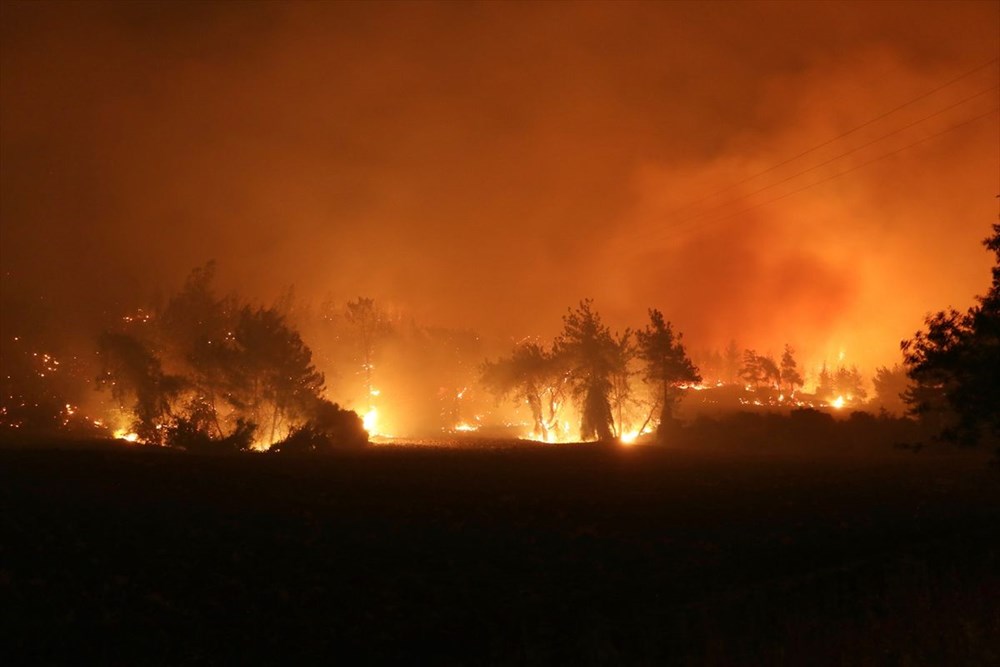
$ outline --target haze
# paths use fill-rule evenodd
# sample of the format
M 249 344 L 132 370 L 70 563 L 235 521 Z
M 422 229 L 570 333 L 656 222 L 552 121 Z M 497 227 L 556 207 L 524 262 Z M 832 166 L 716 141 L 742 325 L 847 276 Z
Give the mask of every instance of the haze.
M 1000 3 L 538 3 L 119 3 L 5 3 L 2 10 L 2 165 L 0 169 L 3 292 L 59 312 L 60 332 L 90 332 L 109 316 L 176 287 L 191 268 L 215 258 L 224 287 L 266 301 L 291 284 L 302 302 L 372 296 L 429 324 L 471 329 L 498 339 L 555 334 L 565 308 L 588 296 L 615 327 L 642 324 L 647 307 L 661 308 L 695 349 L 724 346 L 729 340 L 775 352 L 789 341 L 812 363 L 839 354 L 865 368 L 897 361 L 899 340 L 913 333 L 929 310 L 967 306 L 988 282 L 989 258 L 979 245 L 995 218 L 1000 164 L 997 101 Z M 886 113 L 883 118 L 756 178 L 746 179 Z

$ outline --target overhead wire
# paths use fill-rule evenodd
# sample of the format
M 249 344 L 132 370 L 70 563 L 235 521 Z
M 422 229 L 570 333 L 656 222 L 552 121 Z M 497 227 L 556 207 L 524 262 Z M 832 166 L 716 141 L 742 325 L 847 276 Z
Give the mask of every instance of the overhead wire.
M 705 211 L 678 220 L 676 224 L 681 224 L 704 217 L 709 216 L 716 210 L 749 198 L 795 179 L 803 175 L 830 164 L 907 130 L 971 101 L 987 93 L 999 89 L 1000 85 L 993 85 L 974 94 L 880 136 L 814 165 L 753 191 L 720 203 Z
M 740 180 L 671 211 L 670 215 L 674 215 L 731 190 L 814 152 L 894 114 L 945 89 L 966 78 L 983 70 L 1000 61 L 1000 57 L 995 57 L 967 71 L 860 124 L 844 132 L 822 142 L 812 146 L 794 155 Z
M 994 107 L 988 111 L 934 133 L 894 150 L 877 156 L 854 166 L 768 200 L 747 207 L 735 212 L 704 222 L 699 225 L 691 225 L 686 229 L 671 228 L 670 233 L 684 232 L 706 227 L 737 217 L 746 213 L 794 195 L 814 187 L 843 176 L 874 163 L 902 152 L 911 148 L 968 125 L 1000 111 L 1000 107 Z

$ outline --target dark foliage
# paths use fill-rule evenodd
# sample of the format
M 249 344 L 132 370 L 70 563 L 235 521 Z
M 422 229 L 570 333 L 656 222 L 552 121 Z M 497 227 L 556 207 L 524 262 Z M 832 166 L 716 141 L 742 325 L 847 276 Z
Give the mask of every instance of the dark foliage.
M 554 346 L 557 355 L 566 360 L 568 375 L 574 397 L 581 407 L 581 440 L 612 440 L 614 425 L 609 397 L 612 390 L 612 377 L 626 362 L 621 355 L 621 349 L 589 299 L 584 299 L 576 309 L 571 309 L 563 317 L 564 327 Z
M 311 418 L 324 389 L 324 376 L 313 366 L 312 353 L 278 308 L 256 308 L 241 304 L 235 297 L 219 298 L 212 292 L 213 263 L 194 270 L 178 293 L 169 300 L 161 313 L 142 319 L 142 327 L 103 333 L 98 343 L 104 368 L 97 386 L 108 389 L 121 406 L 136 415 L 133 428 L 143 443 L 174 445 L 190 450 L 246 449 L 253 434 L 270 444 L 279 434 L 303 425 Z
M 928 317 L 925 330 L 917 332 L 914 337 L 901 343 L 909 375 L 916 385 L 904 396 L 917 416 L 939 413 L 946 409 L 949 414 L 942 435 L 947 439 L 967 444 L 977 443 L 985 436 L 1000 437 L 1000 317 L 1000 224 L 993 224 L 993 233 L 983 244 L 995 254 L 996 261 L 992 271 L 992 283 L 986 295 L 977 298 L 978 303 L 963 314 L 951 308 Z
M 662 436 L 672 423 L 674 418 L 674 410 L 680 398 L 679 384 L 701 382 L 701 376 L 689 357 L 682 342 L 682 334 L 674 331 L 671 323 L 665 320 L 660 310 L 652 309 L 649 312 L 650 322 L 645 329 L 636 332 L 638 356 L 645 366 L 643 380 L 656 386 L 658 399 L 660 406 L 660 435 Z
M 175 419 L 172 425 L 167 427 L 164 442 L 169 446 L 178 448 L 189 452 L 203 454 L 227 454 L 250 451 L 257 425 L 240 419 L 232 432 L 223 437 L 213 437 L 205 425 L 190 417 L 181 416 Z
M 185 378 L 165 372 L 159 357 L 147 343 L 138 337 L 128 333 L 104 332 L 98 340 L 99 353 L 103 363 L 103 371 L 97 379 L 98 386 L 109 388 L 113 397 L 124 407 L 129 407 L 135 416 L 132 428 L 144 442 L 157 444 L 162 442 L 162 428 L 173 416 L 172 405 L 188 382 Z
M 901 415 L 907 413 L 907 406 L 904 400 L 904 396 L 909 388 L 909 381 L 905 367 L 897 364 L 892 367 L 877 367 L 873 382 L 875 392 L 874 403 L 879 409 L 892 414 Z
M 480 367 L 480 383 L 499 400 L 511 397 L 516 404 L 528 404 L 534 424 L 533 432 L 540 440 L 545 440 L 549 432 L 557 423 L 558 411 L 565 389 L 565 360 L 537 343 L 528 341 L 516 345 L 510 355 L 493 361 L 488 360 Z
M 356 412 L 342 409 L 336 404 L 322 399 L 313 406 L 311 419 L 301 426 L 296 428 L 283 440 L 271 446 L 270 451 L 275 453 L 298 454 L 331 452 L 338 449 L 362 447 L 368 443 L 368 434 L 361 419 Z

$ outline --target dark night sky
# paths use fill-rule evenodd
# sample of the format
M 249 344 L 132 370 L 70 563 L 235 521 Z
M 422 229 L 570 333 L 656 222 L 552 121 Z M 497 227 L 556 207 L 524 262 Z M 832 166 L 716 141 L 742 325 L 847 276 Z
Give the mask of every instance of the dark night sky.
M 305 301 L 370 294 L 430 322 L 505 335 L 553 334 L 566 307 L 589 295 L 614 325 L 639 324 L 648 306 L 660 307 L 697 346 L 739 341 L 776 351 L 787 340 L 818 356 L 841 350 L 861 365 L 885 363 L 931 308 L 966 305 L 987 285 L 989 258 L 978 244 L 995 218 L 1000 166 L 996 62 L 838 142 L 745 184 L 745 178 L 887 111 L 1000 56 L 1000 3 L 650 3 L 632 4 L 70 3 L 4 2 L 2 12 L 0 223 L 4 294 L 43 295 L 66 312 L 66 330 L 85 330 L 110 311 L 174 287 L 192 267 L 214 257 L 224 286 L 267 299 L 290 283 Z M 892 132 L 896 134 L 747 199 L 735 199 Z M 756 209 L 751 206 L 854 167 L 858 170 Z M 861 164 L 978 116 L 983 117 L 866 166 Z M 721 197 L 691 204 L 728 187 Z

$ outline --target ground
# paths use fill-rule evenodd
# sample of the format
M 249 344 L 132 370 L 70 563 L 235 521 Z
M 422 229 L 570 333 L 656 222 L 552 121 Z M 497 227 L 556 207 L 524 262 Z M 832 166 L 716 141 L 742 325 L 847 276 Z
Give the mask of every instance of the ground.
M 471 448 L 382 446 L 318 459 L 253 455 L 212 458 L 141 449 L 71 447 L 0 449 L 0 615 L 8 657 L 29 664 L 297 664 L 363 656 L 366 662 L 526 664 L 998 664 L 1000 651 L 1000 474 L 983 456 L 932 447 L 917 452 L 887 445 L 852 451 L 750 447 L 592 446 L 547 447 L 476 441 Z

